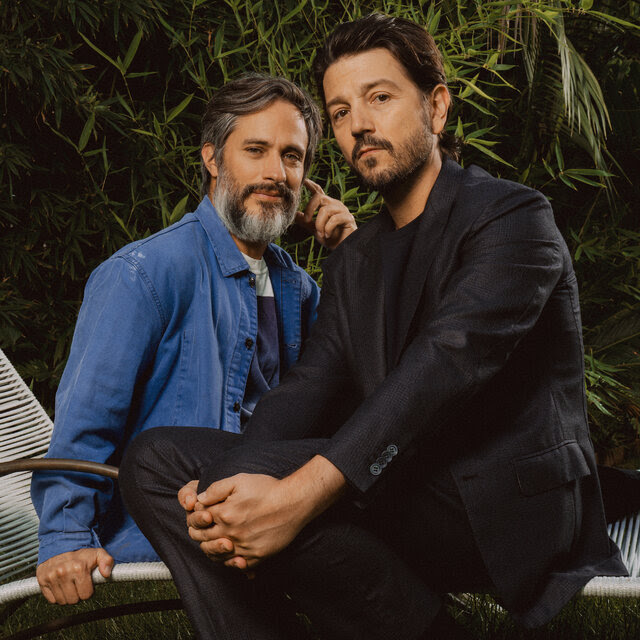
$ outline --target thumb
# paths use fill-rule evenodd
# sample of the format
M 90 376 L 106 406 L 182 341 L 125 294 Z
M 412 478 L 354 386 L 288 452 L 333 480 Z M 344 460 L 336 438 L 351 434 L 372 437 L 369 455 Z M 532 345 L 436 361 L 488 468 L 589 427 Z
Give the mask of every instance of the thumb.
M 233 478 L 225 478 L 225 479 L 212 483 L 205 491 L 200 493 L 197 497 L 199 502 L 204 506 L 210 506 L 223 501 L 234 491 L 234 483 Z
M 97 555 L 96 557 L 98 569 L 103 577 L 108 578 L 111 574 L 114 563 L 113 557 L 104 549 L 101 548 L 97 550 Z

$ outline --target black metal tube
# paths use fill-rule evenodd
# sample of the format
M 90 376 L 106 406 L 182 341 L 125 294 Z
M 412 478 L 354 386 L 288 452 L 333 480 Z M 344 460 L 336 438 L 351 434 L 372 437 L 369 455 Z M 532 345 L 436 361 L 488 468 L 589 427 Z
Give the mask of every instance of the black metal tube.
M 48 471 L 52 470 L 71 471 L 90 473 L 118 480 L 118 468 L 114 466 L 95 462 L 80 460 L 59 458 L 37 459 L 32 458 L 16 460 L 0 463 L 0 477 L 15 472 L 41 470 Z
M 8 636 L 3 636 L 3 640 L 28 640 L 50 632 L 64 629 L 85 623 L 127 615 L 159 611 L 165 611 L 179 609 L 183 607 L 181 600 L 177 599 L 166 599 L 147 602 L 138 602 L 120 605 L 59 618 L 27 629 Z

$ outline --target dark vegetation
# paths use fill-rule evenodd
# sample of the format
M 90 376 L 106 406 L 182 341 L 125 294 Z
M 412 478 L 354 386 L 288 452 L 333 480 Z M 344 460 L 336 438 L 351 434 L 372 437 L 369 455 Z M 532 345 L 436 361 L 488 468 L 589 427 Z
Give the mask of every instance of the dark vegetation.
M 309 68 L 318 42 L 335 23 L 376 10 L 406 16 L 428 26 L 444 53 L 454 101 L 449 127 L 462 138 L 464 164 L 478 163 L 493 173 L 540 188 L 550 200 L 574 258 L 582 293 L 588 401 L 596 448 L 602 453 L 637 440 L 640 410 L 640 235 L 638 225 L 640 138 L 639 61 L 640 4 L 629 0 L 531 0 L 509 3 L 485 0 L 388 1 L 256 0 L 14 0 L 0 4 L 0 344 L 51 413 L 56 386 L 65 363 L 84 284 L 91 270 L 120 246 L 174 222 L 198 204 L 199 116 L 216 87 L 249 69 L 284 75 L 309 87 Z M 375 194 L 361 193 L 330 137 L 323 144 L 311 174 L 333 195 L 343 199 L 361 222 L 376 213 L 381 203 Z M 309 240 L 289 247 L 300 263 L 319 279 L 322 252 Z

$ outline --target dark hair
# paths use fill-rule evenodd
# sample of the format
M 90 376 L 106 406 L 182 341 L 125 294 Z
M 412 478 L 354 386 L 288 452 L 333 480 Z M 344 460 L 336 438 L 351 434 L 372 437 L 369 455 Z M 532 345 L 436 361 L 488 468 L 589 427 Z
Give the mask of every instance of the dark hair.
M 255 113 L 266 108 L 279 99 L 289 102 L 299 110 L 304 120 L 308 136 L 308 141 L 304 161 L 305 174 L 311 165 L 321 133 L 321 117 L 317 106 L 308 93 L 287 79 L 255 73 L 250 73 L 230 82 L 217 90 L 209 102 L 202 118 L 202 129 L 200 149 L 207 143 L 214 145 L 216 162 L 220 163 L 224 147 L 228 137 L 234 129 L 239 116 Z M 203 161 L 201 161 L 201 173 L 202 177 L 201 192 L 202 198 L 208 193 L 210 184 L 210 175 Z
M 432 36 L 424 28 L 412 21 L 398 17 L 393 17 L 378 13 L 373 13 L 365 17 L 349 22 L 339 24 L 327 37 L 322 47 L 318 52 L 313 65 L 313 73 L 316 86 L 323 103 L 326 103 L 323 86 L 323 80 L 328 67 L 341 58 L 378 48 L 385 48 L 401 63 L 413 81 L 425 95 L 429 94 L 437 84 L 447 84 L 442 57 Z M 459 155 L 459 140 L 453 135 L 444 131 L 439 136 L 439 145 L 443 153 L 457 159 Z

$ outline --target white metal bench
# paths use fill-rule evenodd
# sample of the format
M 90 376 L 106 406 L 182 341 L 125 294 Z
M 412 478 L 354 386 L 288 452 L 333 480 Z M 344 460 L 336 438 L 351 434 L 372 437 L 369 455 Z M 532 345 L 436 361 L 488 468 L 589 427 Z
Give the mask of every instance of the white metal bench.
M 117 478 L 117 469 L 108 465 L 72 460 L 42 460 L 48 448 L 53 426 L 47 414 L 0 349 L 0 583 L 0 606 L 41 593 L 35 576 L 11 580 L 35 569 L 38 552 L 38 519 L 30 498 L 31 471 L 35 468 L 62 469 L 76 469 Z M 111 577 L 105 580 L 96 568 L 92 576 L 94 583 L 171 579 L 169 571 L 162 562 L 122 563 L 114 565 Z M 164 600 L 120 606 L 118 615 L 181 607 L 179 600 Z M 66 616 L 49 624 L 48 630 L 65 628 L 78 623 L 75 616 Z M 41 631 L 34 626 L 32 635 L 22 631 L 14 637 L 26 638 L 40 635 Z M 107 617 L 102 611 L 96 611 L 92 619 Z M 87 621 L 87 615 L 83 613 L 81 622 Z

